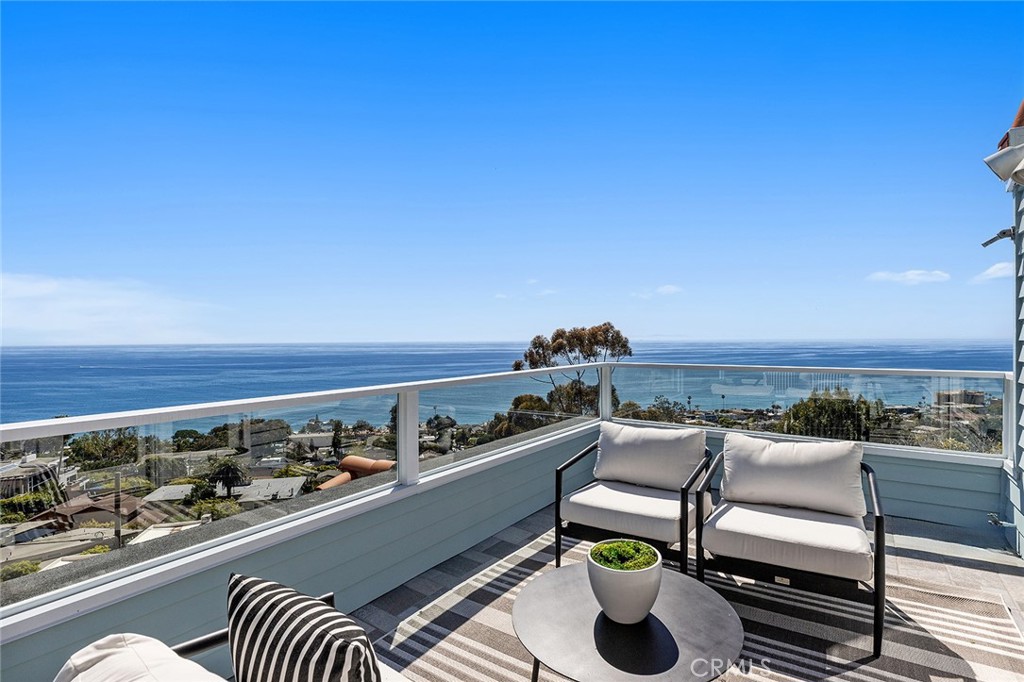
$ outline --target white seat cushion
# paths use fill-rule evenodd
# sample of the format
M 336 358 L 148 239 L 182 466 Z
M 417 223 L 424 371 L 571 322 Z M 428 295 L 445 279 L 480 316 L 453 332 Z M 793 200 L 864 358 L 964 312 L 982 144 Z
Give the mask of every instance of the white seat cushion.
M 680 499 L 678 490 L 674 491 L 637 486 L 616 481 L 606 481 L 598 480 L 562 498 L 561 507 L 561 516 L 563 520 L 634 536 L 673 543 L 679 541 Z M 695 497 L 691 494 L 688 500 L 688 531 L 695 529 Z M 711 510 L 711 497 L 705 493 L 705 509 Z
M 863 581 L 870 581 L 873 574 L 873 557 L 868 536 L 861 518 L 802 509 L 727 502 L 722 500 L 705 522 L 703 533 L 703 547 L 714 555 L 745 559 L 773 565 Z

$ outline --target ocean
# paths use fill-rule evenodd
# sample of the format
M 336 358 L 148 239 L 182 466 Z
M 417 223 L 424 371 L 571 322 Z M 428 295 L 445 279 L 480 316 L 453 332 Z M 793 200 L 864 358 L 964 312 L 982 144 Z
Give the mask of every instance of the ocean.
M 79 415 L 364 386 L 506 371 L 521 355 L 528 342 L 511 343 L 212 345 L 60 347 L 0 347 L 0 422 L 9 423 L 68 415 Z M 938 341 L 861 343 L 633 342 L 634 362 L 910 369 L 1012 370 L 1012 348 L 1010 342 Z M 476 415 L 464 406 L 462 423 L 493 412 L 497 405 L 509 405 L 504 397 L 489 401 L 464 389 L 462 398 L 487 406 Z M 434 410 L 428 394 L 420 397 L 427 411 Z M 371 422 L 381 422 L 379 405 Z

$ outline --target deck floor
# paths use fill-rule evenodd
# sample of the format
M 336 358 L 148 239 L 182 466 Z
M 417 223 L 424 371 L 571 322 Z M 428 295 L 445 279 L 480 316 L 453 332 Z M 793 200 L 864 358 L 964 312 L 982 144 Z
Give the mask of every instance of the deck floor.
M 994 593 L 1002 597 L 1018 626 L 1024 631 L 1021 607 L 1024 603 L 1024 560 L 1012 553 L 1000 528 L 967 529 L 913 520 L 889 517 L 887 521 L 886 573 L 889 578 L 903 578 L 926 581 L 953 589 Z M 501 531 L 466 551 L 425 572 L 351 614 L 364 625 L 372 641 L 394 629 L 398 624 L 482 569 L 505 557 L 551 530 L 553 526 L 553 506 L 550 506 Z

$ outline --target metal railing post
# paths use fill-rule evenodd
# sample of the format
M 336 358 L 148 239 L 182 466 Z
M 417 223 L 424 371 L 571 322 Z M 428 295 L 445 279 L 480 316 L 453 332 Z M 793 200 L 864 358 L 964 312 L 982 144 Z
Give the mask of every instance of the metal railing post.
M 397 453 L 398 483 L 402 485 L 413 485 L 418 481 L 419 471 L 419 430 L 418 426 L 419 396 L 418 391 L 408 391 L 398 393 L 397 426 Z
M 599 371 L 599 416 L 601 420 L 607 421 L 612 419 L 613 406 L 612 401 L 612 367 L 611 363 L 605 363 L 600 366 Z
M 1002 450 L 1004 458 L 1014 463 L 1016 448 L 1015 438 L 1016 430 L 1015 390 L 1016 382 L 1012 372 L 1005 374 L 1003 392 L 1003 418 L 1002 441 Z

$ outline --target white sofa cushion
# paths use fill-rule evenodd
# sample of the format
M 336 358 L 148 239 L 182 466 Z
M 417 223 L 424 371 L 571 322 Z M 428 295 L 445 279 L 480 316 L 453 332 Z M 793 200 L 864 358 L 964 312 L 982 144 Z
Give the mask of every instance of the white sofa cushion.
M 600 428 L 598 455 L 594 470 L 595 479 L 618 481 L 668 490 L 679 490 L 705 455 L 705 434 L 704 430 L 684 428 L 641 427 L 602 421 Z
M 618 481 L 604 481 L 598 480 L 564 497 L 561 503 L 562 520 L 634 536 L 672 543 L 679 541 L 680 499 L 678 488 L 674 491 L 636 486 Z M 695 528 L 695 497 L 691 494 L 688 500 L 688 532 Z M 711 497 L 705 493 L 705 509 L 711 509 Z
M 721 489 L 721 499 L 735 502 L 797 507 L 850 516 L 862 517 L 867 513 L 861 479 L 862 444 L 850 441 L 815 443 L 772 442 L 766 439 L 730 433 L 725 436 L 724 455 L 724 471 Z
M 703 547 L 712 554 L 743 559 L 861 581 L 870 581 L 873 574 L 873 556 L 862 518 L 804 509 L 728 502 L 723 499 L 705 522 L 703 530 Z
M 223 678 L 213 674 L 195 662 L 180 657 L 161 641 L 147 636 L 130 633 L 122 633 L 107 636 L 81 649 L 72 655 L 57 674 L 54 682 L 184 682 L 223 682 Z

